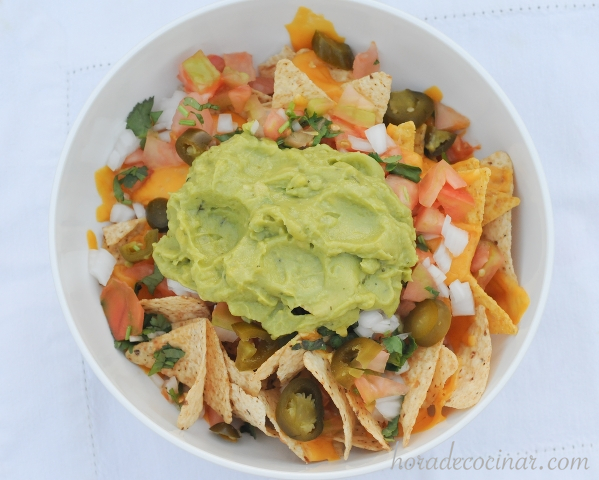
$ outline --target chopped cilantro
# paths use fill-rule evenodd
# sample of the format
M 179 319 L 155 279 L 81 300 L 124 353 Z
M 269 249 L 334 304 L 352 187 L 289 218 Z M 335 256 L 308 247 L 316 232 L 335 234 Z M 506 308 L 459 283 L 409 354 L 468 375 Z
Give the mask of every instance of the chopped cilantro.
M 398 163 L 391 171 L 391 173 L 401 176 L 416 183 L 420 182 L 420 175 L 422 171 L 419 167 L 417 167 L 401 163 Z
M 175 391 L 173 388 L 170 388 L 167 393 L 171 399 L 171 400 L 180 410 L 181 406 L 179 399 L 180 399 L 180 394 L 176 392 Z
M 247 433 L 253 437 L 255 440 L 256 438 L 256 428 L 248 422 L 244 422 L 239 429 L 240 433 Z
M 138 284 L 145 284 L 147 287 L 151 295 L 153 295 L 156 287 L 161 283 L 164 278 L 157 266 L 158 265 L 154 265 L 154 269 L 153 273 L 145 277 L 138 282 Z M 138 286 L 141 287 L 141 285 Z
M 140 145 L 142 149 L 144 148 L 148 130 L 155 125 L 162 112 L 152 112 L 154 101 L 154 97 L 151 97 L 141 102 L 136 104 L 127 117 L 126 126 L 129 129 L 140 139 Z
M 125 199 L 122 187 L 131 188 L 139 181 L 143 181 L 148 175 L 148 169 L 146 166 L 140 167 L 135 166 L 122 171 L 116 174 L 113 181 L 113 192 L 118 202 L 123 204 L 130 205 L 132 201 Z
M 332 348 L 336 350 L 345 343 L 352 339 L 358 337 L 352 330 L 348 331 L 347 336 L 342 336 L 331 330 L 326 327 L 319 327 L 317 330 L 318 333 L 324 337 L 329 337 L 326 343 Z
M 398 435 L 399 415 L 388 422 L 387 427 L 383 428 L 382 432 L 384 439 L 388 442 L 393 442 Z
M 201 124 L 203 125 L 205 121 L 204 120 L 204 119 L 202 115 L 198 113 L 194 113 L 200 123 Z
M 406 360 L 413 354 L 417 346 L 412 336 L 410 334 L 403 342 L 399 336 L 394 336 L 383 338 L 382 343 L 387 351 L 390 355 L 386 366 L 386 370 L 397 371 L 404 365 Z
M 161 349 L 156 351 L 153 355 L 155 359 L 154 363 L 147 376 L 150 376 L 155 374 L 164 368 L 172 369 L 178 360 L 184 357 L 185 352 L 179 348 L 173 347 L 168 343 L 161 348 Z
M 161 314 L 152 315 L 150 314 L 144 314 L 144 327 L 142 333 L 145 339 L 149 340 L 148 335 L 154 333 L 159 332 L 163 332 L 167 333 L 172 330 L 172 326 L 170 322 Z
M 239 128 L 236 131 L 224 134 L 216 135 L 213 136 L 222 143 L 223 142 L 230 139 L 232 137 L 237 134 L 241 134 L 243 130 Z
M 442 160 L 447 161 L 445 162 L 450 163 L 446 152 L 442 152 L 441 156 L 442 158 Z
M 429 251 L 429 248 L 423 236 L 424 235 L 418 235 L 416 239 L 416 247 L 422 251 L 427 252 Z
M 303 340 L 299 343 L 293 345 L 292 350 L 296 350 L 303 349 L 308 351 L 321 350 L 326 350 L 326 345 L 323 339 L 321 338 L 315 340 Z
M 374 61 L 373 65 L 378 65 L 380 62 L 378 58 Z
M 306 115 L 301 118 L 305 118 L 308 124 L 318 133 L 315 137 L 311 146 L 315 146 L 319 144 L 323 138 L 333 138 L 340 134 L 340 131 L 331 131 L 330 126 L 332 125 L 332 121 L 328 120 L 324 117 L 320 117 L 315 113 L 309 118 L 306 111 Z
M 114 347 L 123 352 L 127 351 L 128 349 L 129 353 L 132 353 L 135 343 L 125 340 L 121 341 L 114 341 Z
M 331 336 L 336 334 L 336 332 L 327 328 L 327 327 L 322 326 L 317 329 L 317 331 L 320 335 L 324 337 L 327 336 Z
M 430 286 L 426 286 L 425 289 L 426 290 L 433 294 L 435 299 L 438 297 L 439 293 L 440 292 L 436 290 Z

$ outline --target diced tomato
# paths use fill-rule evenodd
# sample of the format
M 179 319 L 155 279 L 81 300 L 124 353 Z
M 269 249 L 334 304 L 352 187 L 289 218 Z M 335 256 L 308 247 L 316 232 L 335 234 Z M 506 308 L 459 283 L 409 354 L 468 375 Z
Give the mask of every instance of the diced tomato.
M 406 300 L 416 302 L 420 302 L 429 298 L 434 298 L 434 294 L 425 288 L 428 287 L 432 289 L 436 289 L 434 280 L 426 268 L 422 264 L 418 263 L 412 272 L 412 280 L 408 282 L 401 296 L 401 301 Z
M 388 359 L 390 355 L 387 351 L 381 350 L 371 361 L 368 365 L 367 369 L 377 372 L 384 373 L 385 369 Z
M 478 244 L 471 265 L 471 271 L 474 276 L 481 287 L 484 289 L 500 268 L 504 265 L 505 261 L 502 253 L 494 242 L 483 239 L 481 239 Z
M 368 128 L 374 126 L 376 117 L 375 112 L 375 108 L 372 102 L 371 102 L 359 93 L 349 84 L 343 91 L 338 103 L 331 112 L 331 114 L 353 125 Z
M 255 69 L 253 65 L 253 59 L 252 55 L 246 52 L 241 52 L 237 53 L 225 54 L 223 56 L 225 66 L 230 68 L 238 72 L 243 72 L 247 74 L 250 82 L 256 80 Z
M 467 184 L 453 168 L 445 161 L 440 161 L 429 170 L 420 183 L 419 188 L 419 202 L 426 207 L 431 207 L 446 182 L 450 184 L 454 188 L 458 188 L 465 187 Z
M 252 94 L 251 88 L 247 85 L 243 85 L 232 89 L 229 92 L 229 96 L 231 100 L 233 106 L 236 113 L 242 114 L 246 103 Z
M 207 404 L 204 404 L 204 409 L 205 411 L 203 419 L 209 424 L 210 427 L 218 423 L 224 422 L 224 418 L 217 412 Z
M 154 271 L 154 262 L 152 259 L 148 259 L 136 263 L 129 267 L 124 270 L 123 274 L 136 281 L 139 281 L 147 276 L 151 275 Z
M 173 296 L 176 296 L 176 294 L 168 288 L 167 280 L 163 279 L 156 287 L 154 291 L 154 297 L 157 298 L 161 298 Z
M 437 209 L 429 208 L 420 208 L 418 215 L 414 219 L 414 227 L 418 233 L 440 235 L 442 230 L 443 223 L 446 216 Z
M 194 91 L 201 94 L 205 93 L 214 94 L 220 86 L 222 82 L 221 75 L 208 58 L 204 54 L 201 49 L 192 56 L 182 62 L 179 72 L 179 77 L 183 84 L 186 91 L 190 92 Z
M 418 248 L 416 248 L 416 252 L 418 259 L 418 260 L 421 264 L 427 258 L 432 262 L 434 263 L 433 254 L 430 250 L 425 252 L 426 251 L 423 251 Z
M 143 157 L 144 151 L 140 148 L 139 148 L 127 156 L 123 164 L 124 165 L 130 166 L 135 164 L 139 164 L 143 163 Z
M 272 95 L 274 92 L 274 78 L 261 77 L 257 77 L 257 78 L 249 83 L 250 87 L 267 95 Z
M 358 53 L 355 57 L 353 65 L 353 76 L 356 80 L 372 73 L 380 71 L 380 64 L 378 60 L 378 50 L 375 42 L 373 41 L 366 52 Z
M 385 377 L 372 375 L 363 375 L 355 380 L 355 385 L 366 405 L 370 404 L 377 399 L 387 397 L 399 395 L 404 395 L 409 391 L 409 387 L 402 383 L 397 382 Z
M 401 300 L 398 308 L 396 312 L 401 318 L 405 318 L 414 309 L 416 305 L 415 302 L 410 301 L 406 300 Z
M 130 335 L 140 335 L 143 329 L 144 311 L 132 288 L 122 281 L 112 277 L 103 289 L 100 296 L 100 302 L 114 338 L 118 341 L 125 339 L 128 328 L 131 326 Z
M 210 109 L 204 109 L 199 112 L 190 105 L 184 105 L 184 100 L 180 101 L 180 106 L 190 113 L 183 115 L 179 109 L 177 109 L 173 118 L 171 129 L 172 133 L 176 139 L 189 128 L 199 128 L 212 135 L 214 132 L 214 122 L 211 114 L 212 110 Z M 210 94 L 199 94 L 196 92 L 191 92 L 188 96 L 194 99 L 201 105 L 207 103 L 210 98 Z M 195 122 L 195 125 L 181 125 L 180 120 L 191 120 Z M 199 119 L 196 114 L 202 115 L 203 123 Z
M 399 198 L 401 202 L 411 210 L 415 208 L 418 203 L 418 184 L 400 176 L 391 174 L 386 177 L 385 181 L 393 191 Z
M 225 60 L 220 56 L 212 54 L 208 54 L 207 57 L 216 69 L 220 72 L 222 72 L 225 66 Z
M 402 155 L 403 151 L 402 153 L 401 147 L 397 145 L 393 145 L 388 148 L 381 156 L 382 160 L 383 159 L 393 156 Z M 403 163 L 403 158 L 402 161 Z
M 480 145 L 473 146 L 463 139 L 463 135 L 458 135 L 455 140 L 451 147 L 447 151 L 447 155 L 450 162 L 453 163 L 463 160 L 471 158 L 476 150 L 480 149 Z
M 233 88 L 243 85 L 247 85 L 249 81 L 249 76 L 247 73 L 234 70 L 227 66 L 226 66 L 222 74 L 222 79 L 226 87 Z
M 176 152 L 174 144 L 161 140 L 156 132 L 149 131 L 146 140 L 144 151 L 144 164 L 153 170 L 161 167 L 184 165 L 184 163 Z
M 439 102 L 435 104 L 435 126 L 437 129 L 455 132 L 467 128 L 470 124 L 470 120 L 450 107 Z
M 282 118 L 276 110 L 271 110 L 271 111 L 265 121 L 264 126 L 264 133 L 266 137 L 272 140 L 276 140 L 284 134 L 278 132 L 278 130 L 285 124 L 286 120 Z
M 446 214 L 456 221 L 460 221 L 464 220 L 468 212 L 474 207 L 475 203 L 473 197 L 464 188 L 456 189 L 452 188 L 449 184 L 445 184 L 439 193 L 437 198 L 444 210 Z

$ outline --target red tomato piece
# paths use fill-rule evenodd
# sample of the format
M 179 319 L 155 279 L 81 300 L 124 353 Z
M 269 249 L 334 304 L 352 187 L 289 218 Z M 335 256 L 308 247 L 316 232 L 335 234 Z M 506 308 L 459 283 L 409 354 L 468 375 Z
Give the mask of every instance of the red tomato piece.
M 166 279 L 163 279 L 156 287 L 154 291 L 154 298 L 162 298 L 172 296 L 176 296 L 176 294 L 169 289 L 167 283 Z
M 414 219 L 414 227 L 418 233 L 440 235 L 442 230 L 443 223 L 446 216 L 437 209 L 429 208 L 421 208 L 418 214 Z
M 408 316 L 410 312 L 414 309 L 416 305 L 415 302 L 410 301 L 406 300 L 401 300 L 401 301 L 398 308 L 396 313 L 402 318 L 404 318 Z
M 409 388 L 407 385 L 397 382 L 385 377 L 372 375 L 363 375 L 355 380 L 355 385 L 364 401 L 367 405 L 373 402 L 377 399 L 391 396 L 404 395 L 408 392 Z
M 272 95 L 274 92 L 274 78 L 258 77 L 253 81 L 249 82 L 250 87 L 267 95 Z
M 250 97 L 252 93 L 251 87 L 247 85 L 243 85 L 232 89 L 228 92 L 231 102 L 236 113 L 242 114 L 246 103 Z
M 275 110 L 271 110 L 265 121 L 264 126 L 264 135 L 268 138 L 272 140 L 277 140 L 279 137 L 284 136 L 285 132 L 281 133 L 280 134 L 279 130 L 283 125 L 287 121 Z
M 148 259 L 136 263 L 132 266 L 125 269 L 123 272 L 124 275 L 132 279 L 136 282 L 141 280 L 147 276 L 151 275 L 154 271 L 154 263 L 152 259 Z
M 175 148 L 174 144 L 161 140 L 156 132 L 149 131 L 146 140 L 146 144 L 144 150 L 144 164 L 153 170 L 162 167 L 182 165 L 184 163 L 178 155 Z
M 139 148 L 130 154 L 126 157 L 124 162 L 123 165 L 130 165 L 139 164 L 143 163 L 143 149 Z
M 173 118 L 171 129 L 172 134 L 177 138 L 189 128 L 199 128 L 212 135 L 214 132 L 214 122 L 211 114 L 212 110 L 210 109 L 204 109 L 198 112 L 199 111 L 188 105 L 183 105 L 184 100 L 182 100 L 180 106 L 186 110 L 188 114 L 184 115 L 177 109 Z M 192 92 L 187 95 L 194 99 L 201 105 L 207 103 L 210 98 L 210 94 L 199 94 L 196 92 Z M 182 125 L 179 123 L 182 119 L 195 121 L 195 125 Z M 199 119 L 196 114 L 202 115 L 203 123 Z
M 378 60 L 378 50 L 375 42 L 371 42 L 370 46 L 366 52 L 358 53 L 355 57 L 353 65 L 353 76 L 356 80 L 372 73 L 380 71 L 380 64 Z
M 468 212 L 474 207 L 475 203 L 473 197 L 464 189 L 455 189 L 446 183 L 439 193 L 437 198 L 444 210 L 446 214 L 456 221 L 460 221 L 464 220 Z
M 225 62 L 223 58 L 222 57 L 217 55 L 210 54 L 206 56 L 208 57 L 208 58 L 212 64 L 221 74 L 225 66 Z
M 473 259 L 471 266 L 471 271 L 482 288 L 485 288 L 500 268 L 504 265 L 505 261 L 502 253 L 494 243 L 484 239 L 479 241 Z
M 436 290 L 434 280 L 426 268 L 422 264 L 418 263 L 412 272 L 412 280 L 408 282 L 401 296 L 401 301 L 405 300 L 415 302 L 420 302 L 426 299 L 434 298 L 434 294 L 425 288 L 428 287 Z
M 439 102 L 435 104 L 435 126 L 437 129 L 455 132 L 467 128 L 470 124 L 470 120 L 450 107 Z
M 140 335 L 143 329 L 144 311 L 132 288 L 122 281 L 112 277 L 103 289 L 100 296 L 100 302 L 114 338 L 118 341 L 125 339 L 128 328 L 131 326 L 130 335 Z
M 224 54 L 223 57 L 225 65 L 238 72 L 243 72 L 249 75 L 249 81 L 253 81 L 257 79 L 256 78 L 255 69 L 253 65 L 253 59 L 252 55 L 246 52 L 237 52 L 239 53 Z
M 210 427 L 218 423 L 224 422 L 224 418 L 217 412 L 208 405 L 204 403 L 204 409 L 205 411 L 203 419 L 208 423 Z
M 447 151 L 448 158 L 451 163 L 455 163 L 459 161 L 471 158 L 476 150 L 480 149 L 480 145 L 473 146 L 463 139 L 463 135 L 458 135 L 452 145 Z
M 467 186 L 467 184 L 453 168 L 446 161 L 440 161 L 429 170 L 420 183 L 419 192 L 419 202 L 426 207 L 431 207 L 437 198 L 439 193 L 447 181 L 455 189 Z
M 385 180 L 389 186 L 398 197 L 403 204 L 407 206 L 410 210 L 414 209 L 418 203 L 418 184 L 407 179 L 397 175 L 389 174 Z
M 369 364 L 368 364 L 367 368 L 373 371 L 383 373 L 385 370 L 386 365 L 390 355 L 387 351 L 381 350 Z

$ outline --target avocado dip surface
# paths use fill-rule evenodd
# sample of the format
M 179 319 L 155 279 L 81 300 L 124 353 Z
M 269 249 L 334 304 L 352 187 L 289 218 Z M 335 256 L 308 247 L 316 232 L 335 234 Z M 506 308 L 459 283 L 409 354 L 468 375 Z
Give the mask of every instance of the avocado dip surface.
M 411 213 L 385 183 L 383 170 L 375 160 L 361 153 L 341 153 L 323 144 L 305 149 L 279 149 L 276 142 L 243 133 L 205 152 L 194 161 L 187 182 L 168 201 L 169 232 L 154 246 L 154 259 L 162 274 L 198 292 L 202 299 L 213 302 L 226 302 L 233 314 L 260 322 L 273 338 L 293 332 L 310 332 L 323 325 L 342 334 L 358 319 L 360 310 L 382 309 L 387 316 L 393 315 L 398 305 L 402 282 L 410 279 L 412 266 L 416 263 L 415 236 Z

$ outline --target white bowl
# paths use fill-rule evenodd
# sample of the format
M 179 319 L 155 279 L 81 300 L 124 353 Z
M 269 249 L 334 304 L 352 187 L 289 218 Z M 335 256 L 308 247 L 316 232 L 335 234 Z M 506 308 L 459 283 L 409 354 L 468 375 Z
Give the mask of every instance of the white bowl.
M 98 228 L 94 212 L 100 202 L 94 183 L 94 171 L 104 165 L 118 134 L 118 127 L 135 103 L 150 96 L 162 97 L 170 94 L 178 84 L 176 77 L 178 64 L 200 48 L 207 52 L 222 53 L 246 50 L 253 54 L 256 62 L 262 61 L 290 41 L 283 25 L 292 19 L 298 6 L 304 5 L 329 18 L 355 51 L 364 51 L 373 39 L 378 45 L 383 69 L 393 76 L 394 89 L 408 88 L 421 90 L 436 84 L 443 90 L 445 102 L 468 116 L 472 122 L 468 137 L 482 144 L 481 157 L 500 149 L 507 151 L 514 161 L 517 194 L 523 201 L 514 214 L 514 260 L 521 283 L 530 295 L 530 307 L 520 323 L 520 331 L 516 337 L 494 336 L 491 372 L 487 389 L 481 401 L 472 409 L 453 412 L 446 421 L 428 431 L 413 435 L 409 448 L 397 450 L 405 458 L 423 453 L 457 432 L 487 406 L 515 371 L 532 339 L 540 321 L 549 286 L 553 254 L 553 229 L 549 195 L 539 159 L 524 125 L 506 96 L 488 74 L 463 50 L 427 24 L 393 8 L 367 0 L 305 0 L 301 1 L 253 0 L 218 3 L 192 13 L 160 30 L 144 41 L 115 65 L 84 106 L 68 137 L 57 171 L 52 198 L 50 225 L 50 244 L 54 276 L 63 311 L 73 334 L 88 363 L 109 391 L 139 419 L 160 435 L 189 452 L 216 463 L 245 472 L 283 478 L 321 477 L 330 478 L 361 474 L 390 467 L 394 453 L 374 453 L 353 449 L 349 461 L 327 462 L 304 465 L 280 442 L 267 438 L 235 444 L 224 442 L 209 432 L 201 420 L 185 433 L 176 429 L 177 411 L 163 399 L 147 376 L 113 347 L 113 341 L 99 302 L 100 287 L 88 273 L 86 231 Z

